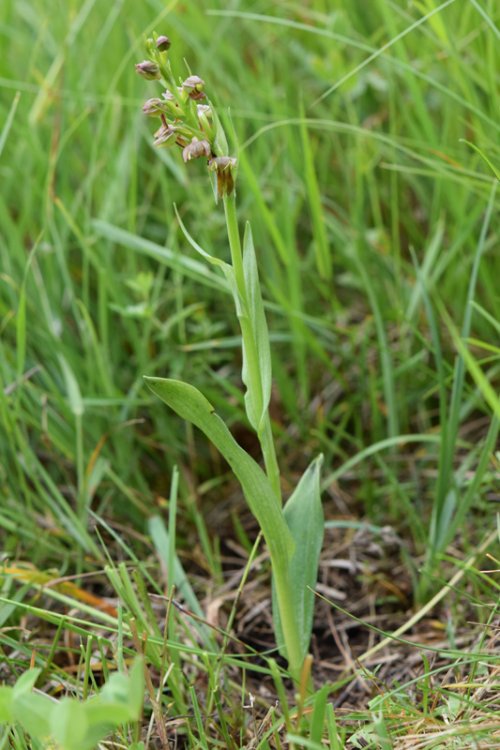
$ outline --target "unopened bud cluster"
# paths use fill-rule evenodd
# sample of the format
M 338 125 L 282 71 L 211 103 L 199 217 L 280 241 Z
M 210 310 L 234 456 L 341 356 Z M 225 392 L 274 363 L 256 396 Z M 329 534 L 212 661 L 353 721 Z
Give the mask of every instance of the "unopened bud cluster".
M 167 36 L 161 35 L 147 40 L 146 44 L 148 59 L 136 64 L 136 72 L 146 80 L 159 80 L 165 89 L 160 96 L 148 99 L 143 106 L 143 110 L 146 115 L 159 118 L 161 124 L 154 136 L 154 145 L 160 147 L 179 146 L 182 150 L 182 155 L 185 162 L 200 158 L 207 158 L 208 170 L 216 176 L 218 198 L 230 194 L 234 188 L 234 173 L 237 160 L 221 152 L 220 143 L 226 140 L 217 137 L 221 126 L 205 93 L 205 83 L 198 75 L 190 75 L 183 81 L 176 82 L 172 71 L 168 53 L 171 43 Z

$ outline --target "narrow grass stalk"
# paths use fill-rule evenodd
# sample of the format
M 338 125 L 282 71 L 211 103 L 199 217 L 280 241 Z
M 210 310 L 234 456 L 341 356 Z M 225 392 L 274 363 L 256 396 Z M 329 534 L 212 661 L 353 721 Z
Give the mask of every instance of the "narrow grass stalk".
M 463 519 L 462 507 L 465 498 L 459 498 L 460 488 L 453 473 L 453 465 L 461 415 L 466 368 L 464 357 L 459 345 L 455 363 L 453 385 L 449 409 L 446 416 L 446 406 L 441 404 L 443 425 L 442 430 L 439 467 L 436 494 L 433 506 L 426 559 L 420 578 L 417 594 L 417 599 L 422 603 L 427 597 L 431 588 L 430 581 L 435 571 L 438 559 L 455 532 L 459 521 Z M 466 303 L 460 338 L 463 342 L 469 337 L 471 327 L 474 300 L 477 284 L 480 264 L 483 254 L 494 205 L 497 183 L 492 188 L 483 221 L 469 280 Z

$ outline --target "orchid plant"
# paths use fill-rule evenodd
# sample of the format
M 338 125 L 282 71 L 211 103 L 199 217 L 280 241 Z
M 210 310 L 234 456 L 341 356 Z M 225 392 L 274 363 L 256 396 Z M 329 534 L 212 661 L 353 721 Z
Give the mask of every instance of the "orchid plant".
M 240 483 L 247 502 L 260 527 L 270 554 L 273 583 L 273 619 L 277 643 L 281 654 L 287 659 L 291 677 L 298 683 L 309 650 L 313 621 L 314 593 L 324 532 L 324 522 L 320 494 L 320 469 L 323 456 L 318 456 L 306 470 L 287 502 L 283 506 L 280 474 L 269 412 L 272 381 L 270 344 L 251 229 L 248 221 L 241 237 L 236 210 L 236 181 L 238 162 L 229 152 L 228 141 L 219 117 L 205 90 L 205 83 L 199 76 L 190 74 L 184 80 L 175 78 L 170 59 L 170 41 L 168 37 L 155 35 L 146 41 L 147 59 L 135 65 L 137 73 L 146 79 L 159 82 L 162 88 L 161 95 L 145 101 L 143 112 L 161 122 L 154 136 L 154 145 L 160 148 L 179 148 L 186 163 L 198 158 L 206 160 L 217 203 L 221 201 L 224 208 L 231 262 L 209 254 L 192 239 L 182 224 L 183 231 L 192 246 L 209 263 L 219 268 L 230 286 L 240 327 L 243 360 L 242 377 L 246 415 L 258 438 L 261 447 L 264 469 L 237 443 L 226 425 L 203 394 L 193 386 L 181 381 L 147 376 L 146 381 L 151 390 L 180 416 L 200 429 L 223 455 Z

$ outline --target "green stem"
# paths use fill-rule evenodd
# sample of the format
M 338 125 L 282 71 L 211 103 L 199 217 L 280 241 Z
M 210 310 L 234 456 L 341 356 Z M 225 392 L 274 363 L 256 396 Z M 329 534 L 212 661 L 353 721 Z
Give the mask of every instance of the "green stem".
M 241 312 L 239 317 L 244 347 L 247 358 L 247 380 L 246 387 L 250 390 L 259 404 L 263 405 L 263 393 L 256 342 L 249 312 L 249 305 L 244 273 L 243 256 L 237 218 L 234 194 L 223 197 L 226 222 L 236 286 Z M 271 538 L 265 537 L 270 549 L 274 583 L 282 630 L 290 674 L 295 683 L 299 683 L 303 660 L 293 593 L 293 583 L 290 579 L 288 554 L 284 557 L 275 549 Z M 267 408 L 257 431 L 263 455 L 267 476 L 280 507 L 282 503 L 279 469 L 276 456 L 269 413 Z
M 248 381 L 246 385 L 261 406 L 263 402 L 263 395 L 258 356 L 248 305 L 248 297 L 246 289 L 241 242 L 236 212 L 235 197 L 233 193 L 223 198 L 227 230 L 236 285 L 242 309 L 242 315 L 239 316 L 242 336 L 247 357 L 247 363 Z M 258 436 L 262 451 L 267 475 L 280 505 L 282 501 L 279 467 L 277 461 L 269 413 L 267 408 L 258 431 Z
M 246 291 L 243 264 L 243 256 L 236 212 L 235 197 L 234 192 L 232 194 L 223 198 L 227 230 L 230 247 L 232 263 L 235 275 L 236 284 L 241 297 L 246 305 Z

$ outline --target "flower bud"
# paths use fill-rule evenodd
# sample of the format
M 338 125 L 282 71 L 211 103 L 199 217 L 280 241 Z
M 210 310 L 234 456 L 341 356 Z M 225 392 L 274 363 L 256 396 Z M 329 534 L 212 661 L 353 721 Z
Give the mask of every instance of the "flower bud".
M 161 114 L 164 110 L 165 104 L 162 99 L 156 98 L 151 98 L 146 101 L 143 106 L 143 111 L 146 115 L 151 116 L 157 116 Z
M 159 51 L 163 52 L 167 51 L 170 47 L 171 46 L 171 42 L 169 38 L 164 35 L 162 35 L 157 38 L 156 42 L 156 46 Z
M 205 95 L 203 91 L 205 83 L 199 76 L 193 75 L 187 78 L 182 84 L 182 88 L 186 91 L 191 99 L 196 100 L 204 99 Z
M 221 198 L 232 193 L 234 189 L 234 182 L 233 173 L 236 167 L 237 161 L 236 159 L 228 156 L 221 156 L 219 157 L 215 157 L 210 160 L 208 166 L 209 170 L 216 173 L 217 179 L 217 194 L 218 198 Z
M 183 158 L 185 162 L 187 162 L 193 159 L 203 157 L 210 158 L 211 154 L 211 147 L 208 141 L 204 140 L 198 140 L 197 138 L 193 138 L 191 142 L 183 150 Z
M 155 63 L 151 61 L 147 60 L 142 62 L 135 65 L 136 72 L 144 78 L 148 80 L 158 80 L 161 76 L 159 66 Z

